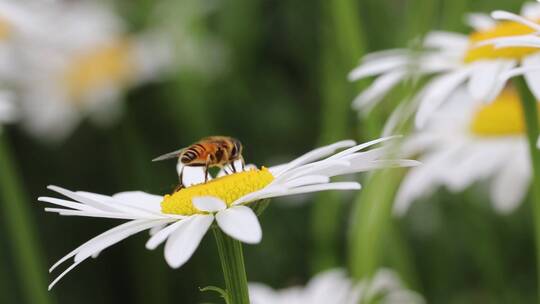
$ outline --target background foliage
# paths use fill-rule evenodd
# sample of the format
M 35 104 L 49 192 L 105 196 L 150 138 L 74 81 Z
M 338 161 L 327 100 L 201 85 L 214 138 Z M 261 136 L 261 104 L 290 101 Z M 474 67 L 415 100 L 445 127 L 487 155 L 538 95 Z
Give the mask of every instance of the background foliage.
M 242 139 L 248 162 L 271 165 L 290 158 L 339 136 L 365 140 L 375 137 L 388 109 L 380 109 L 361 121 L 348 106 L 362 85 L 347 82 L 345 73 L 355 65 L 338 57 L 343 54 L 407 46 L 410 41 L 430 29 L 467 31 L 462 21 L 463 12 L 502 9 L 517 11 L 523 1 L 507 0 L 334 0 L 356 8 L 360 47 L 341 43 L 348 33 L 335 31 L 347 10 L 332 12 L 330 1 L 260 0 L 215 0 L 213 10 L 202 19 L 185 24 L 174 10 L 164 16 L 197 35 L 214 35 L 224 42 L 226 52 L 220 72 L 210 74 L 188 68 L 180 68 L 163 81 L 131 90 L 126 96 L 126 110 L 121 121 L 105 130 L 84 122 L 65 143 L 54 145 L 44 144 L 31 138 L 14 125 L 4 130 L 14 158 L 13 163 L 22 179 L 33 222 L 44 256 L 39 257 L 48 266 L 81 243 L 112 225 L 112 221 L 61 217 L 44 213 L 36 198 L 47 193 L 45 186 L 50 184 L 107 194 L 135 189 L 156 193 L 168 193 L 176 184 L 176 174 L 172 163 L 150 163 L 153 157 L 188 144 L 205 135 L 226 134 Z M 495 215 L 484 197 L 472 190 L 455 196 L 441 190 L 436 196 L 416 204 L 405 218 L 396 220 L 392 228 L 384 233 L 382 264 L 398 269 L 411 287 L 421 292 L 430 303 L 533 303 L 535 294 L 534 253 L 530 204 L 523 204 L 517 212 L 508 216 Z M 144 248 L 145 235 L 138 235 L 102 253 L 99 259 L 83 263 L 49 294 L 59 303 L 177 303 L 220 302 L 216 294 L 199 292 L 198 287 L 223 284 L 214 241 L 205 239 L 193 258 L 179 270 L 169 270 L 162 257 L 162 250 L 149 251 Z M 318 236 L 308 215 L 317 204 L 294 204 L 279 200 L 273 202 L 261 219 L 265 235 L 260 245 L 245 247 L 248 279 L 281 287 L 305 283 L 318 267 L 313 264 Z M 23 303 L 25 291 L 15 274 L 13 263 L 15 252 L 0 229 L 0 303 Z M 149 13 L 158 5 L 154 1 L 138 0 L 116 3 L 119 11 L 136 30 L 153 21 Z M 345 243 L 351 203 L 355 198 L 351 195 L 325 202 L 342 208 L 337 214 L 341 228 L 337 240 L 332 243 L 341 257 L 328 265 L 347 266 Z

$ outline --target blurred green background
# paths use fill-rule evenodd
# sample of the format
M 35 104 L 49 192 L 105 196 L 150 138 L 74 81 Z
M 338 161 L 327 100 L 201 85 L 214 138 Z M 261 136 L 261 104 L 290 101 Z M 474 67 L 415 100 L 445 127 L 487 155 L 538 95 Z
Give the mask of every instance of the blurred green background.
M 361 141 L 375 138 L 390 108 L 379 109 L 363 121 L 349 108 L 353 97 L 366 84 L 348 83 L 345 76 L 364 52 L 408 46 L 410 41 L 431 29 L 467 31 L 462 14 L 471 11 L 488 12 L 495 9 L 518 11 L 523 1 L 498 0 L 353 0 L 313 1 L 284 0 L 276 1 L 246 0 L 212 1 L 212 11 L 184 23 L 181 7 L 187 3 L 197 5 L 195 0 L 177 1 L 178 11 L 172 10 L 165 17 L 193 35 L 218 37 L 226 50 L 220 71 L 210 73 L 187 67 L 178 69 L 159 82 L 138 87 L 127 92 L 125 112 L 120 121 L 107 128 L 99 128 L 87 122 L 82 123 L 71 137 L 60 144 L 44 144 L 30 137 L 15 125 L 4 128 L 3 139 L 11 154 L 12 163 L 21 179 L 32 222 L 43 256 L 38 257 L 47 267 L 85 241 L 118 223 L 112 220 L 61 217 L 44 212 L 36 197 L 51 194 L 44 188 L 49 184 L 106 194 L 129 190 L 140 190 L 159 194 L 171 192 L 177 180 L 174 163 L 150 163 L 153 157 L 189 144 L 203 136 L 222 134 L 237 137 L 244 143 L 246 161 L 261 165 L 272 165 L 288 160 L 319 145 L 348 137 Z M 398 269 L 408 285 L 423 294 L 429 303 L 533 303 L 535 296 L 534 246 L 529 204 L 524 204 L 513 214 L 505 216 L 495 214 L 486 199 L 472 190 L 459 196 L 440 191 L 434 197 L 415 204 L 407 216 L 394 222 L 382 235 L 380 264 Z M 84 262 L 48 294 L 55 303 L 221 303 L 216 294 L 199 292 L 198 288 L 210 285 L 222 286 L 222 274 L 214 242 L 207 236 L 191 260 L 179 270 L 169 269 L 164 260 L 162 248 L 150 252 L 143 247 L 148 235 L 142 233 L 104 251 L 98 259 Z M 327 203 L 333 212 L 313 218 L 337 222 L 340 228 L 332 250 L 339 253 L 338 259 L 317 263 L 317 251 L 317 226 L 310 217 L 316 204 L 286 204 L 292 200 L 275 200 L 261 218 L 264 234 L 262 244 L 244 247 L 248 279 L 279 287 L 303 284 L 317 271 L 328 266 L 347 266 L 346 235 L 354 193 L 341 196 L 308 197 L 308 203 L 316 200 Z M 0 303 L 26 303 L 25 291 L 13 263 L 17 254 L 3 226 L 0 232 Z M 136 31 L 147 26 L 158 3 L 150 0 L 116 1 L 116 9 Z

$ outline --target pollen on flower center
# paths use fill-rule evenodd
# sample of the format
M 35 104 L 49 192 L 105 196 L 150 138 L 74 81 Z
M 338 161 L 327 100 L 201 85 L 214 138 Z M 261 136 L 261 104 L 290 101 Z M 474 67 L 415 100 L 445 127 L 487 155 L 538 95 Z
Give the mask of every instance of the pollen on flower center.
M 530 34 L 534 32 L 534 30 L 520 23 L 509 21 L 501 22 L 496 26 L 487 30 L 472 33 L 469 37 L 470 47 L 464 58 L 464 62 L 471 62 L 484 59 L 495 59 L 499 58 L 514 59 L 520 59 L 533 53 L 538 52 L 538 48 L 522 47 L 512 47 L 496 48 L 491 45 L 480 46 L 480 47 L 475 46 L 476 43 L 500 37 Z
M 246 171 L 232 174 L 217 178 L 206 183 L 194 185 L 180 190 L 170 195 L 165 195 L 161 204 L 162 211 L 163 213 L 183 215 L 191 215 L 199 213 L 203 213 L 192 204 L 192 198 L 202 196 L 213 196 L 221 199 L 229 206 L 238 199 L 248 194 L 262 189 L 273 181 L 274 177 L 267 168 L 263 167 L 260 169 L 253 169 Z
M 63 80 L 66 86 L 68 92 L 74 101 L 81 101 L 81 98 L 94 90 L 110 86 L 122 86 L 127 84 L 131 81 L 135 71 L 135 66 L 130 55 L 132 48 L 131 42 L 127 39 L 123 39 L 90 51 L 76 56 L 69 65 L 63 76 Z
M 474 115 L 470 125 L 470 129 L 473 134 L 480 136 L 500 136 L 519 135 L 525 133 L 525 126 L 523 114 L 519 96 L 514 88 L 509 87 L 505 89 L 497 99 L 490 104 L 482 106 Z

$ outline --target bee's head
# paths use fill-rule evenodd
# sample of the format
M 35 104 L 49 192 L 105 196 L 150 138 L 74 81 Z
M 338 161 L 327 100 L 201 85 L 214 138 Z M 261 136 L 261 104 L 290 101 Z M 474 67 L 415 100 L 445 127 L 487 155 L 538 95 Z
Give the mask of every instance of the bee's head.
M 237 159 L 241 156 L 243 147 L 240 141 L 236 139 L 232 139 L 233 145 L 232 149 L 231 150 L 231 158 L 233 159 Z

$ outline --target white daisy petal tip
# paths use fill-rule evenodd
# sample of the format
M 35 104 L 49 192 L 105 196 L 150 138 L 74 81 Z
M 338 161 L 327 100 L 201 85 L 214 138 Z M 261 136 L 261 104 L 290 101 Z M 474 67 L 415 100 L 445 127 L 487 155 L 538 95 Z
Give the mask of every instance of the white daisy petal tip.
M 64 188 L 54 185 L 47 185 L 46 189 L 47 188 L 49 190 L 53 191 L 58 192 L 58 190 L 60 190 L 64 189 Z
M 171 268 L 176 269 L 187 263 L 198 247 L 202 239 L 210 227 L 214 220 L 214 217 L 210 215 L 196 215 L 189 218 L 172 233 L 167 239 L 165 246 L 164 254 L 166 262 Z
M 226 203 L 224 202 L 220 199 L 216 197 L 212 196 L 201 196 L 199 197 L 194 197 L 192 200 L 193 205 L 199 210 L 201 211 L 208 212 L 217 212 L 226 209 L 227 207 Z
M 496 10 L 491 13 L 492 18 L 498 20 L 504 20 L 513 21 L 524 25 L 536 30 L 540 30 L 540 25 L 524 17 L 510 12 L 500 10 Z

